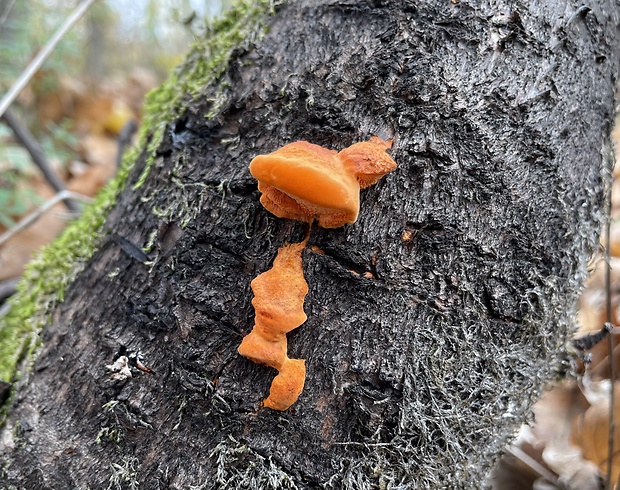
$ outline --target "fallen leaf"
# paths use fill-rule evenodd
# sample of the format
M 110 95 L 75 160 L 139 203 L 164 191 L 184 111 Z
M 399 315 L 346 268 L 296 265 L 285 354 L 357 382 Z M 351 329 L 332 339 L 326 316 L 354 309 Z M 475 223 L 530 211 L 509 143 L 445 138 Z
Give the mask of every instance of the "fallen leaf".
M 584 394 L 588 393 L 593 403 L 584 413 L 576 417 L 573 423 L 570 442 L 580 448 L 584 458 L 596 464 L 602 474 L 606 476 L 608 465 L 608 450 L 610 428 L 609 419 L 610 414 L 609 397 L 607 393 L 612 385 L 606 380 L 595 383 Z M 615 486 L 620 476 L 620 423 L 616 423 L 614 432 L 616 441 L 613 454 L 612 473 L 611 471 L 613 486 Z M 614 408 L 615 420 L 620 422 L 620 382 L 614 382 Z

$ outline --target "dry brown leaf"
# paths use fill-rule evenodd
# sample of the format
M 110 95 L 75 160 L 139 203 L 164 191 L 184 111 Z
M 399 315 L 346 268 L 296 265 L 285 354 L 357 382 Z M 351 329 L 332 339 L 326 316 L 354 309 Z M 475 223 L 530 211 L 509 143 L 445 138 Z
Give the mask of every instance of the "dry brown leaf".
M 620 179 L 616 178 L 612 185 L 612 218 L 618 219 L 620 212 Z
M 582 457 L 580 448 L 570 444 L 570 439 L 573 420 L 584 413 L 590 405 L 575 381 L 565 381 L 546 391 L 534 407 L 535 423 L 530 426 L 523 426 L 515 445 L 522 454 L 523 461 L 518 460 L 519 453 L 513 449 L 512 453 L 503 458 L 503 462 L 494 473 L 494 490 L 509 490 L 539 488 L 561 488 L 574 490 L 596 488 L 596 486 L 589 486 L 599 478 L 599 470 L 595 465 Z
M 0 247 L 0 281 L 20 276 L 26 263 L 30 261 L 34 252 L 49 242 L 59 234 L 68 223 L 68 212 L 64 204 L 58 204 L 44 214 L 30 227 L 20 232 Z M 109 179 L 115 172 L 116 143 L 111 138 L 93 137 L 87 145 L 89 158 L 99 163 L 85 166 L 83 171 L 70 180 L 66 185 L 68 190 L 92 197 Z M 46 200 L 52 197 L 54 193 L 47 183 L 40 179 L 31 179 L 28 183 L 42 199 Z M 32 212 L 35 208 L 31 208 L 28 213 Z
M 73 173 L 73 177 L 66 182 L 66 189 L 92 197 L 116 171 L 116 160 L 118 147 L 115 137 L 104 136 L 118 134 L 128 120 L 138 113 L 145 93 L 156 85 L 157 81 L 149 71 L 135 70 L 131 78 L 119 81 L 109 80 L 98 81 L 97 86 L 89 86 L 79 79 L 56 77 L 57 84 L 52 91 L 47 81 L 55 76 L 54 72 L 41 70 L 28 89 L 29 96 L 22 101 L 36 106 L 38 124 L 44 128 L 48 121 L 60 122 L 65 119 L 72 120 L 74 131 L 81 132 L 79 147 L 82 159 L 88 164 Z M 19 276 L 35 250 L 50 241 L 66 226 L 68 214 L 65 205 L 59 204 L 39 218 L 33 225 L 12 238 L 0 248 L 0 280 Z M 54 192 L 39 177 L 39 172 L 33 167 L 33 178 L 29 180 L 28 185 L 37 187 L 36 193 L 44 200 L 51 198 Z M 79 169 L 79 165 L 73 165 L 74 170 Z M 32 212 L 34 207 L 26 212 Z
M 613 221 L 610 225 L 610 255 L 613 257 L 620 257 L 620 221 Z M 605 240 L 605 234 L 601 234 L 601 240 Z
M 589 395 L 593 402 L 591 406 L 582 414 L 574 419 L 570 442 L 582 449 L 583 456 L 597 465 L 603 475 L 607 474 L 608 463 L 609 417 L 609 398 L 603 387 L 610 386 L 609 382 L 593 383 Z M 614 487 L 620 476 L 620 423 L 615 424 L 615 446 L 612 470 L 612 478 Z M 615 382 L 614 411 L 616 420 L 620 422 L 620 382 Z M 600 393 L 595 393 L 593 389 L 598 389 Z
M 115 139 L 102 135 L 86 135 L 80 139 L 78 146 L 79 151 L 81 156 L 86 163 L 95 166 L 101 166 L 107 168 L 113 173 L 115 169 L 118 144 Z
M 579 303 L 579 308 L 577 320 L 580 327 L 577 338 L 590 334 L 599 333 L 607 321 L 606 300 L 606 295 L 603 288 L 588 287 L 582 294 Z M 600 379 L 610 377 L 609 356 L 609 348 L 608 339 L 604 338 L 587 352 L 591 359 L 587 369 L 589 376 Z M 614 359 L 617 365 L 620 365 L 620 333 L 615 329 L 612 333 L 612 341 L 614 348 Z M 620 294 L 612 293 L 612 301 L 611 322 L 614 326 L 618 324 L 618 306 L 620 302 Z M 612 274 L 612 284 L 614 284 L 618 274 Z M 614 264 L 620 266 L 618 259 L 614 259 Z M 582 364 L 578 372 L 584 372 Z M 612 286 L 612 290 L 619 289 Z
M 541 462 L 547 467 L 551 468 L 558 476 L 558 480 L 569 488 L 574 489 L 582 487 L 576 482 L 595 482 L 599 476 L 598 468 L 582 456 L 581 449 L 571 444 L 570 440 L 573 421 L 582 415 L 590 405 L 575 381 L 568 381 L 557 385 L 551 390 L 545 392 L 533 409 L 537 421 L 532 429 L 532 443 L 542 448 Z
M 584 413 L 589 407 L 589 403 L 575 381 L 565 381 L 556 385 L 551 389 L 545 391 L 533 408 L 535 423 L 532 428 L 532 434 L 538 446 L 546 446 L 553 442 L 565 445 L 569 440 L 572 428 L 572 422 L 575 417 Z
M 607 264 L 602 256 L 594 262 L 594 267 L 586 283 L 587 290 L 596 290 L 604 292 L 605 286 L 605 281 Z M 620 258 L 616 257 L 611 257 L 610 261 L 611 269 L 611 282 L 612 290 L 615 289 L 620 290 Z
M 85 85 L 75 78 L 61 78 L 57 79 L 57 86 L 55 90 L 49 90 L 49 80 L 45 81 L 50 72 L 46 72 L 42 70 L 38 73 L 33 82 L 33 90 L 35 94 L 35 100 L 38 123 L 44 127 L 49 120 L 59 124 L 65 117 L 70 117 L 74 110 L 78 100 L 86 93 Z
M 115 169 L 108 166 L 98 165 L 88 165 L 83 173 L 73 178 L 67 185 L 67 189 L 74 192 L 88 196 L 94 196 L 114 174 Z
M 30 260 L 35 251 L 50 241 L 67 225 L 67 208 L 60 203 L 44 215 L 33 225 L 13 237 L 0 247 L 0 281 L 20 276 L 26 263 Z M 47 200 L 55 195 L 53 191 L 43 180 L 29 182 L 36 190 L 37 195 Z
M 77 130 L 83 133 L 99 134 L 106 133 L 115 135 L 119 133 L 125 124 L 130 120 L 135 118 L 134 114 L 126 103 L 112 96 L 91 95 L 78 100 L 74 115 L 74 123 Z
M 73 124 L 77 131 L 84 134 L 89 133 L 100 134 L 104 132 L 104 122 L 111 111 L 114 103 L 114 99 L 110 97 L 103 97 L 96 95 L 90 94 L 79 99 L 77 103 L 73 116 Z
M 499 464 L 492 473 L 492 490 L 528 490 L 532 489 L 535 482 L 539 479 L 540 475 L 524 462 L 523 460 L 507 451 L 501 459 Z M 527 443 L 523 443 L 518 446 L 527 456 L 537 461 L 541 461 L 541 451 L 537 451 Z
M 18 234 L 5 243 L 0 250 L 0 281 L 13 278 L 18 277 L 22 274 L 25 264 L 29 262 L 34 252 L 57 236 L 66 225 L 67 221 L 66 209 L 59 205 L 41 217 L 36 226 L 27 229 Z
M 603 290 L 594 288 L 586 288 L 580 297 L 579 302 L 577 316 L 577 321 L 579 328 L 577 335 L 579 336 L 595 332 L 601 329 L 605 320 L 601 313 L 605 306 L 605 293 Z

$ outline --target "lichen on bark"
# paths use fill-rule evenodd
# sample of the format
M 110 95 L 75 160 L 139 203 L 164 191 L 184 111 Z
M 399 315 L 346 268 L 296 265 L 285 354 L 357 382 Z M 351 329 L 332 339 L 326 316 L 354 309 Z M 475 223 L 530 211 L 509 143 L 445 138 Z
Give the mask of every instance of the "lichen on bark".
M 387 0 L 299 0 L 285 4 L 270 20 L 271 29 L 258 48 L 233 57 L 221 77 L 164 130 L 148 177 L 136 166 L 105 225 L 152 249 L 153 265 L 134 260 L 108 240 L 66 292 L 66 300 L 43 331 L 44 346 L 28 386 L 19 392 L 6 424 L 30 425 L 20 445 L 0 457 L 11 462 L 10 482 L 23 482 L 30 472 L 65 487 L 68 473 L 82 486 L 104 487 L 110 464 L 135 459 L 140 488 L 224 488 L 250 481 L 249 488 L 477 488 L 517 427 L 526 419 L 539 390 L 558 373 L 561 353 L 574 326 L 571 314 L 599 230 L 618 57 L 617 13 L 606 0 L 590 2 L 588 10 L 551 1 L 517 2 L 513 12 L 499 11 L 495 2 Z M 304 274 L 310 290 L 303 308 L 309 319 L 287 342 L 292 356 L 307 359 L 308 382 L 298 401 L 284 413 L 259 408 L 274 372 L 237 355 L 237 345 L 252 326 L 250 280 L 268 268 L 282 243 L 301 240 L 302 226 L 270 215 L 260 206 L 258 191 L 246 165 L 257 154 L 300 139 L 338 149 L 373 136 L 394 137 L 393 157 L 399 168 L 361 195 L 361 214 L 355 223 L 336 230 L 313 229 L 303 256 Z M 128 351 L 138 351 L 158 375 L 139 373 L 121 382 L 107 377 L 103 368 Z M 103 407 L 116 403 L 129 412 L 120 440 L 111 425 L 97 426 Z M 58 385 L 64 388 L 60 403 L 48 404 Z M 186 222 L 190 204 L 196 215 Z

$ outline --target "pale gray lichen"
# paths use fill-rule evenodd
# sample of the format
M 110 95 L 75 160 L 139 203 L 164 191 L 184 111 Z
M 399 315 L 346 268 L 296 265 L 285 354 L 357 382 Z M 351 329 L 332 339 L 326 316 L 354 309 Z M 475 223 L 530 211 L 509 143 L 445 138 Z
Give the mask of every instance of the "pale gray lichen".
M 273 461 L 271 457 L 265 458 L 244 444 L 229 436 L 227 440 L 220 442 L 208 456 L 215 460 L 217 467 L 215 479 L 206 481 L 198 485 L 188 487 L 192 490 L 235 490 L 241 488 L 256 490 L 299 490 L 292 477 L 285 472 Z M 240 460 L 244 460 L 242 465 L 238 464 Z

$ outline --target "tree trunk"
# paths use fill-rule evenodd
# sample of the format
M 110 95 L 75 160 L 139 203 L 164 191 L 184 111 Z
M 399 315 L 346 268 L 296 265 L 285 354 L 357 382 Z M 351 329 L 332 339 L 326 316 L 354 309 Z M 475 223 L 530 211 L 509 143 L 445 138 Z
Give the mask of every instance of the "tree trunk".
M 49 316 L 32 370 L 23 373 L 3 429 L 1 465 L 5 484 L 21 488 L 274 488 L 479 488 L 546 382 L 562 374 L 565 348 L 574 328 L 574 308 L 600 228 L 611 165 L 610 139 L 619 48 L 617 4 L 608 0 L 587 3 L 544 1 L 520 2 L 507 11 L 494 2 L 386 0 L 298 0 L 277 6 L 267 21 L 268 33 L 229 50 L 225 70 L 212 80 L 204 74 L 214 47 L 239 27 L 255 32 L 253 20 L 237 11 L 213 29 L 211 41 L 193 51 L 171 85 L 151 98 L 172 110 L 172 116 L 145 119 L 150 138 L 108 217 L 96 249 Z M 275 217 L 263 209 L 248 164 L 253 157 L 300 139 L 338 150 L 374 135 L 395 139 L 391 154 L 399 168 L 362 193 L 358 222 L 335 230 L 313 227 L 302 259 L 309 290 L 304 307 L 309 319 L 289 335 L 289 356 L 306 360 L 307 380 L 299 401 L 283 413 L 260 407 L 276 371 L 238 356 L 237 347 L 253 325 L 251 279 L 270 268 L 279 246 L 303 239 L 306 225 Z M 124 354 L 133 360 L 130 378 L 106 368 Z M 137 369 L 136 359 L 154 373 Z

